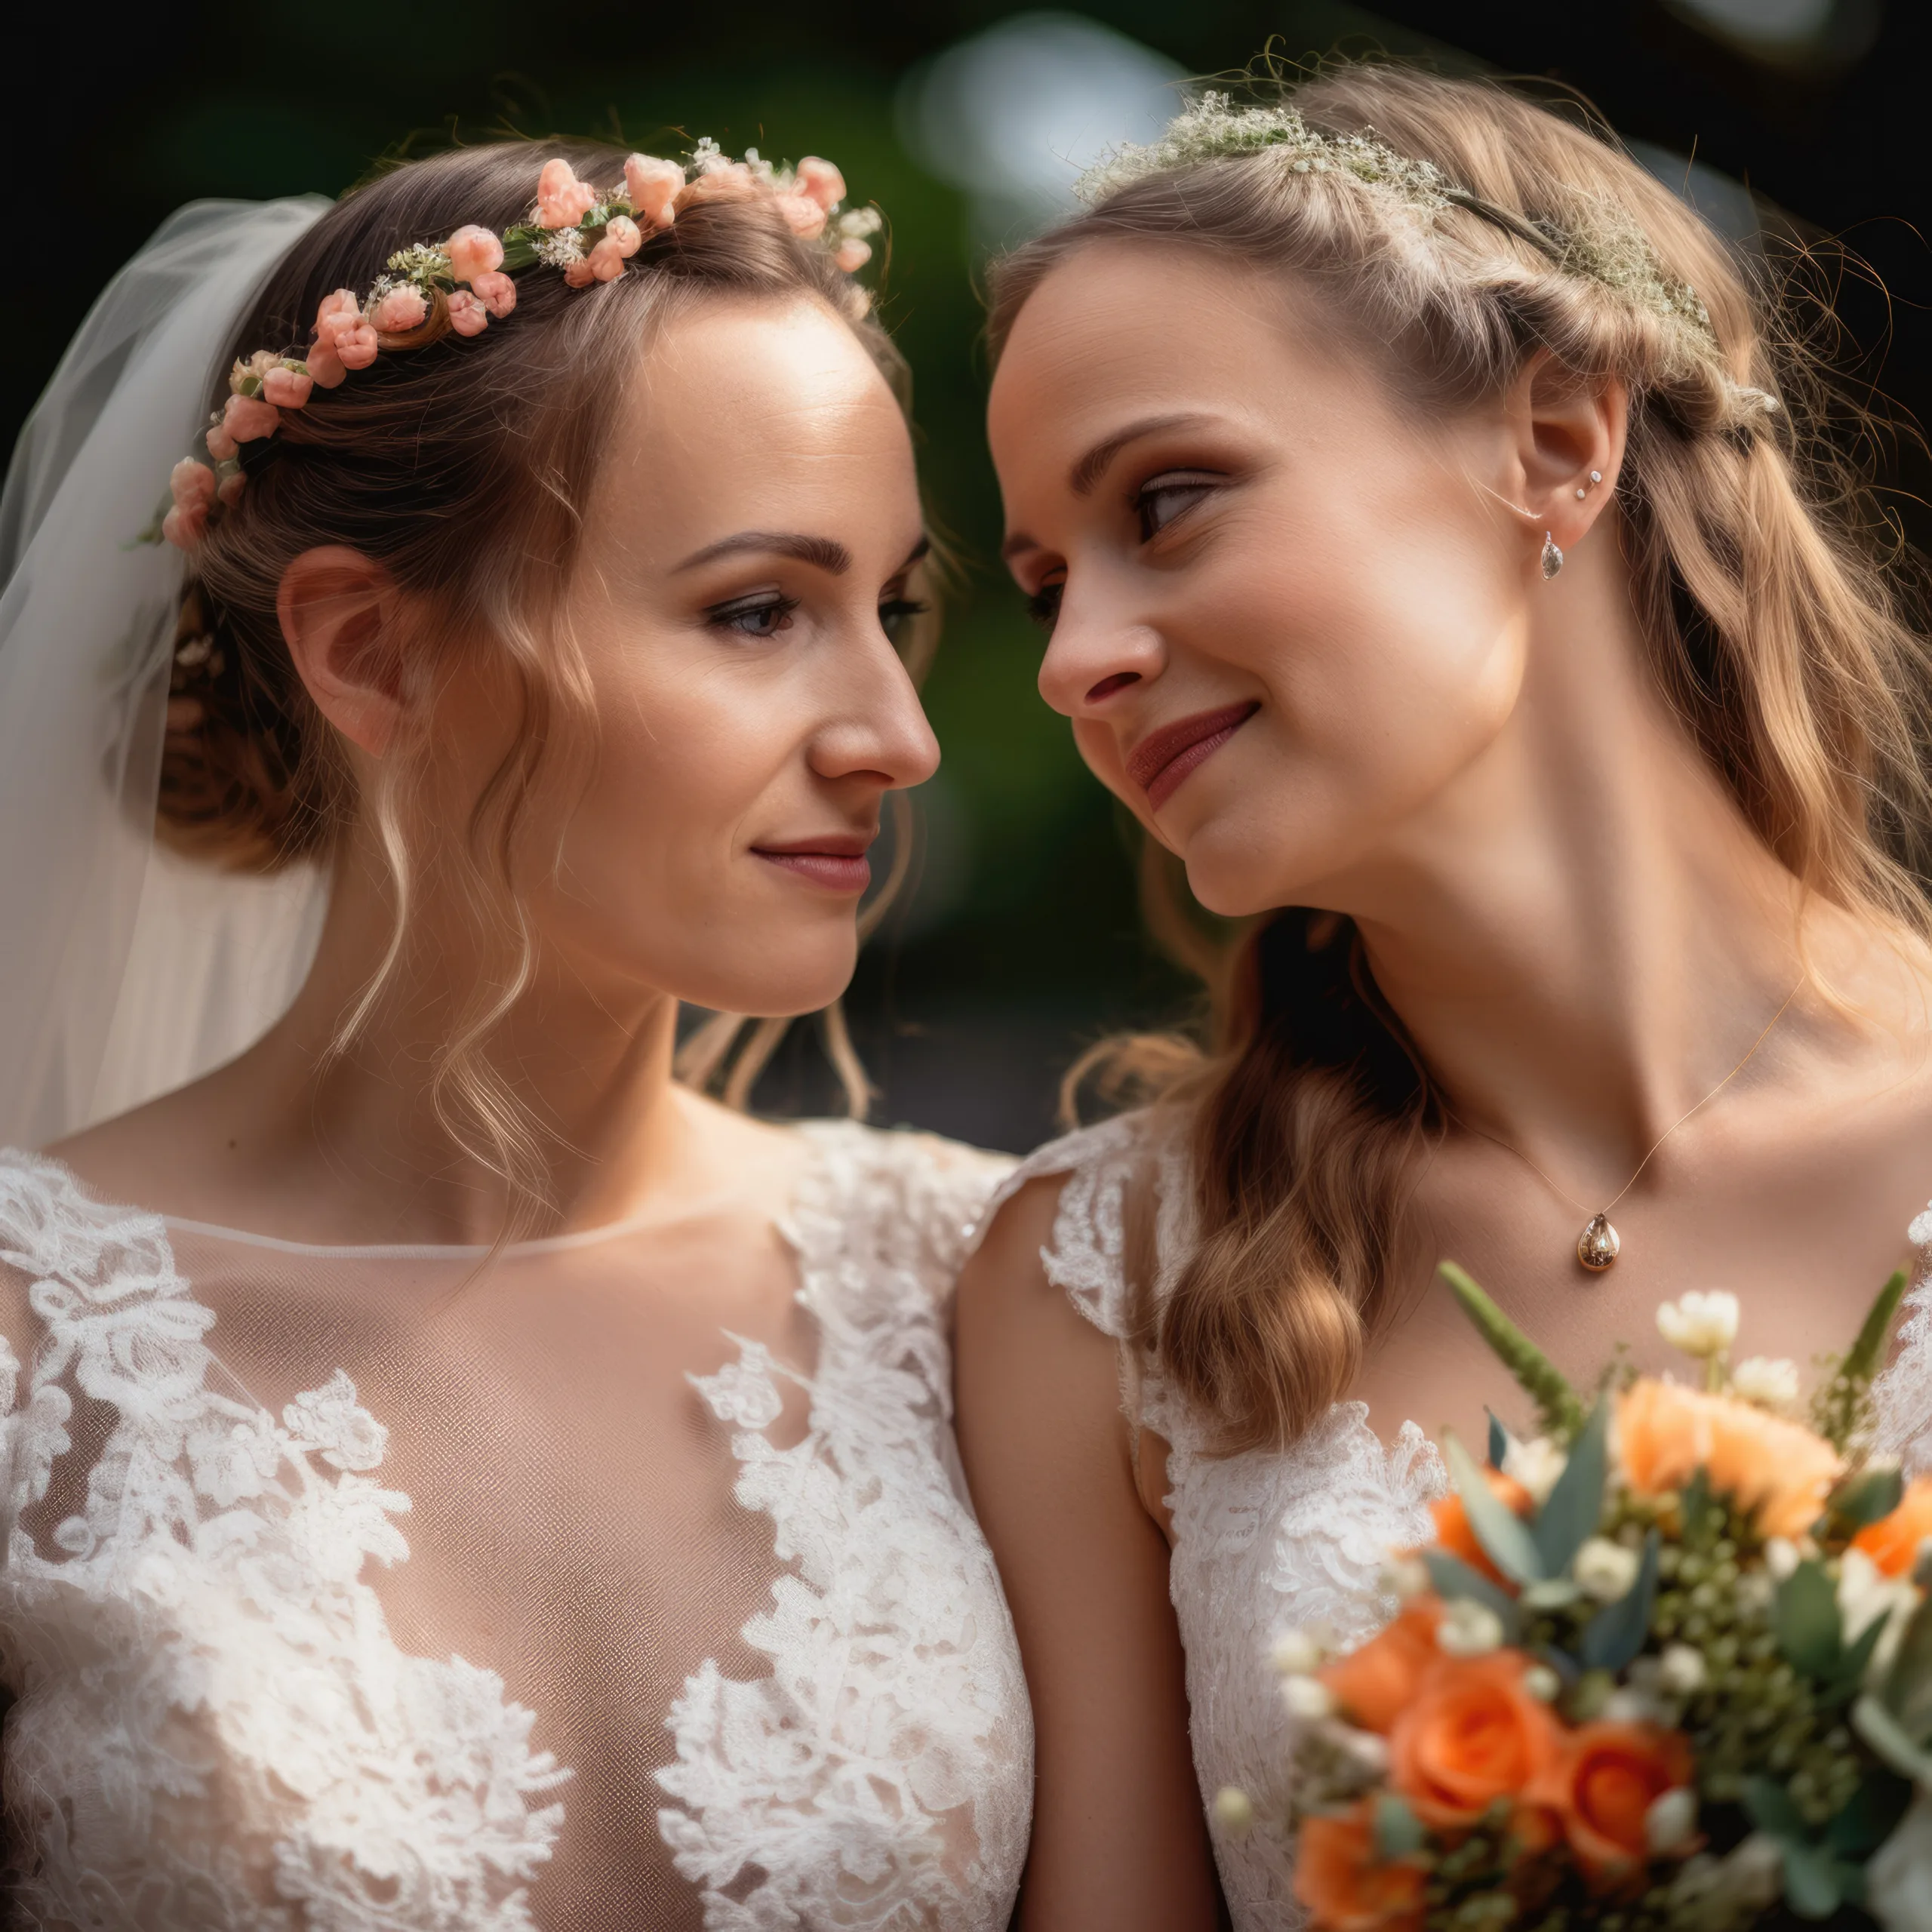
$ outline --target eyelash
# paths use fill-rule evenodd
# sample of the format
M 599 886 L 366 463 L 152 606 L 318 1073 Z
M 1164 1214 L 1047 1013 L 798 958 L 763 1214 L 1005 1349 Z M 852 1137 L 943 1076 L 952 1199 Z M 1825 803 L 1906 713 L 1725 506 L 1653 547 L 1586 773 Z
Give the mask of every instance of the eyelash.
M 1158 477 L 1140 486 L 1132 499 L 1132 508 L 1139 521 L 1143 543 L 1149 542 L 1177 518 L 1186 515 L 1217 487 L 1217 481 L 1202 476 L 1188 477 L 1186 472 L 1164 478 Z M 1189 500 L 1158 524 L 1153 521 L 1152 506 L 1159 498 L 1182 495 Z
M 1044 585 L 1027 599 L 1026 612 L 1032 622 L 1051 633 L 1059 614 L 1063 585 L 1057 582 Z
M 715 607 L 706 614 L 708 622 L 715 628 L 736 632 L 739 635 L 762 641 L 788 627 L 791 614 L 798 606 L 798 598 L 768 595 L 734 601 Z M 749 629 L 750 621 L 774 618 L 768 629 Z
M 878 608 L 878 620 L 889 641 L 899 644 L 898 627 L 924 615 L 931 608 L 928 603 L 901 597 L 884 601 Z

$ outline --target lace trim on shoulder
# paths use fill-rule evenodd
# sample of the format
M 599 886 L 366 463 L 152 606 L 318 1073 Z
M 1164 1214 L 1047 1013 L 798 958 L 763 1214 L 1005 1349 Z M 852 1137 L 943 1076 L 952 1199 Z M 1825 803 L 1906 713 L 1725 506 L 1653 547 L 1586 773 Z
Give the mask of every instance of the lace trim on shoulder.
M 681 1873 L 700 1888 L 709 1932 L 769 1927 L 916 1924 L 966 1929 L 1006 1922 L 1024 1859 L 1032 1783 L 1031 1724 L 1014 1641 L 991 1558 L 964 1503 L 951 1445 L 946 1298 L 978 1211 L 1008 1164 L 930 1137 L 838 1124 L 807 1129 L 814 1156 L 785 1230 L 798 1254 L 801 1298 L 820 1327 L 819 1362 L 809 1379 L 783 1365 L 761 1343 L 731 1336 L 737 1358 L 691 1383 L 715 1417 L 733 1425 L 739 1503 L 773 1518 L 777 1555 L 792 1567 L 743 1637 L 773 1660 L 769 1677 L 735 1681 L 709 1660 L 688 1680 L 667 1718 L 678 1755 L 657 1782 L 684 1808 L 660 1810 L 659 1827 Z M 781 1413 L 781 1380 L 806 1391 L 811 1409 L 805 1438 L 781 1451 L 764 1433 Z
M 1903 1303 L 1897 1345 L 1893 1360 L 1875 1381 L 1872 1391 L 1876 1423 L 1873 1447 L 1879 1454 L 1899 1457 L 1908 1476 L 1932 1474 L 1932 1206 L 1912 1220 L 1907 1234 L 1916 1251 L 1912 1283 Z
M 563 1819 L 561 1804 L 531 1804 L 569 1775 L 528 1745 L 533 1714 L 505 1699 L 501 1679 L 457 1657 L 438 1663 L 398 1651 L 362 1568 L 408 1556 L 393 1521 L 410 1500 L 374 1481 L 387 1439 L 343 1371 L 286 1405 L 279 1421 L 225 1380 L 203 1339 L 215 1321 L 177 1272 L 160 1218 L 93 1201 L 57 1162 L 0 1154 L 0 1262 L 25 1277 L 29 1305 L 45 1327 L 20 1406 L 20 1361 L 0 1337 L 6 1547 L 0 1601 L 15 1704 L 5 1747 L 14 1788 L 35 1795 L 22 1823 L 37 1855 L 22 1898 L 48 1921 L 96 1924 L 103 1898 L 140 1898 L 142 1927 L 178 1932 L 219 1923 L 286 1932 L 302 1924 L 364 1932 L 392 1925 L 398 1894 L 411 1901 L 411 1926 L 527 1932 L 526 1887 L 550 1854 Z M 77 1512 L 55 1525 L 44 1555 L 20 1515 L 47 1496 L 73 1410 L 69 1387 L 116 1414 Z

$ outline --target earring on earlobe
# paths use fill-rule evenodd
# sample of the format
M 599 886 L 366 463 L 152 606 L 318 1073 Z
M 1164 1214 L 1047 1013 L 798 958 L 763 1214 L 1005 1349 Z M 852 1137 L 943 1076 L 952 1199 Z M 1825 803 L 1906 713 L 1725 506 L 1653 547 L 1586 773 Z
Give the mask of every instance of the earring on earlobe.
M 1564 555 L 1560 548 L 1555 544 L 1552 534 L 1546 530 L 1545 542 L 1541 552 L 1540 561 L 1543 577 L 1546 581 L 1554 579 L 1563 568 Z

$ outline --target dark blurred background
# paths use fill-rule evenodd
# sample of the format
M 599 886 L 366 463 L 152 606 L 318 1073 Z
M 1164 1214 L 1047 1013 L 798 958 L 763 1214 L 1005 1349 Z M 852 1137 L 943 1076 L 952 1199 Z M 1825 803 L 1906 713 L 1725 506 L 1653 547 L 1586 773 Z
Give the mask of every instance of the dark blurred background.
M 1241 67 L 1268 45 L 1287 60 L 1367 51 L 1564 82 L 1590 97 L 1653 168 L 1747 248 L 1763 220 L 1848 250 L 1838 296 L 1854 392 L 1877 389 L 1908 419 L 1932 417 L 1932 254 L 1918 226 L 1927 205 L 1932 8 L 1918 0 L 1389 0 L 1375 13 L 1327 0 L 1106 0 L 1085 14 L 1033 12 L 971 0 L 638 8 L 584 0 L 345 0 L 283 8 L 186 0 L 171 8 L 97 12 L 60 29 L 62 51 L 14 69 L 38 201 L 15 232 L 38 256 L 0 312 L 0 406 L 9 442 L 100 285 L 165 213 L 189 198 L 340 191 L 380 157 L 500 129 L 606 134 L 663 152 L 675 128 L 777 158 L 826 153 L 891 220 L 883 307 L 915 368 L 929 497 L 968 566 L 927 694 L 946 767 L 922 794 L 925 848 L 918 885 L 873 943 L 849 1001 L 859 1044 L 884 1093 L 878 1112 L 995 1145 L 1026 1146 L 1049 1132 L 1057 1077 L 1081 1047 L 1109 1029 L 1168 1022 L 1189 1011 L 1189 985 L 1140 936 L 1125 829 L 1032 689 L 1040 641 L 995 564 L 1000 506 L 980 435 L 985 374 L 976 274 L 986 251 L 1052 216 L 1083 162 L 1114 140 L 1149 137 L 1183 78 Z M 802 1028 L 760 1085 L 760 1103 L 786 1109 L 826 1104 L 824 1063 Z M 1924 543 L 1928 471 L 1907 438 L 1880 453 L 1903 528 Z

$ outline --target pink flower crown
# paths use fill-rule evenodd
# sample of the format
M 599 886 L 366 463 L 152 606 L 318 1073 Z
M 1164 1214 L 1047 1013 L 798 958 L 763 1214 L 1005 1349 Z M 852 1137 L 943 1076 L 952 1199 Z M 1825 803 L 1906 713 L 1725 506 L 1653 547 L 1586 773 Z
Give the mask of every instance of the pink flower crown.
M 841 171 L 827 160 L 808 156 L 793 168 L 775 168 L 752 148 L 733 162 L 708 137 L 697 142 L 688 165 L 634 153 L 624 162 L 623 188 L 606 194 L 577 177 L 569 161 L 555 157 L 543 165 L 531 215 L 500 235 L 484 226 L 463 226 L 441 243 L 416 245 L 395 253 L 365 297 L 340 288 L 321 301 L 309 347 L 300 358 L 263 349 L 232 365 L 228 399 L 202 432 L 208 460 L 191 455 L 177 463 L 169 478 L 170 506 L 144 537 L 192 550 L 219 507 L 232 507 L 246 487 L 239 445 L 275 435 L 285 411 L 306 408 L 318 385 L 331 389 L 387 349 L 420 346 L 449 332 L 472 337 L 513 311 L 518 297 L 511 272 L 540 264 L 559 269 L 573 288 L 617 279 L 648 235 L 672 226 L 678 211 L 697 202 L 767 194 L 795 234 L 826 242 L 841 271 L 854 273 L 872 257 L 871 237 L 883 224 L 875 208 L 839 211 L 847 189 Z

